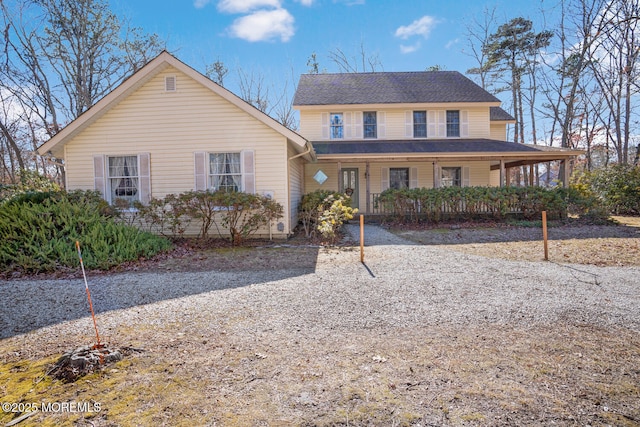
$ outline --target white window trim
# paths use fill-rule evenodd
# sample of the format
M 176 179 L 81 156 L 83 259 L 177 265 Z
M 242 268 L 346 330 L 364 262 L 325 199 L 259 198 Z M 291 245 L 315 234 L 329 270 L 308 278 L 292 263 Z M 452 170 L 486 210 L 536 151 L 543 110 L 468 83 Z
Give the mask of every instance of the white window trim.
M 345 127 L 346 123 L 345 112 L 330 112 L 328 116 L 329 121 L 328 124 L 328 140 L 344 140 L 346 135 L 346 131 Z M 342 120 L 342 125 L 341 123 L 342 131 L 342 138 L 333 137 L 333 129 L 341 126 L 337 126 L 332 125 L 332 116 L 341 114 Z
M 207 190 L 217 191 L 211 186 L 212 178 L 216 176 L 235 175 L 233 174 L 211 174 L 211 155 L 222 154 L 236 154 L 239 156 L 240 170 L 240 183 L 238 191 L 240 192 L 244 192 L 244 177 L 245 175 L 242 152 L 240 151 L 213 151 L 211 152 L 207 152 L 205 157 L 206 161 L 207 168 L 206 173 L 206 184 Z
M 138 202 L 141 202 L 141 187 L 140 189 L 142 178 L 140 172 L 140 157 L 137 153 L 135 154 L 107 155 L 104 156 L 104 161 L 105 193 L 104 195 L 105 201 L 111 205 L 113 205 L 115 201 L 112 197 L 112 185 L 111 180 L 117 177 L 112 177 L 109 172 L 109 160 L 112 158 L 133 157 L 137 158 L 136 159 L 137 176 L 130 176 L 130 178 L 136 178 L 138 183 L 136 196 Z M 123 210 L 128 211 L 137 211 L 135 208 L 131 207 Z
M 379 113 L 376 111 L 368 110 L 362 112 L 362 118 L 363 116 L 362 125 L 362 131 L 363 139 L 378 139 L 379 135 L 379 126 L 378 121 Z M 375 120 L 373 124 L 374 128 L 374 136 L 366 136 L 365 133 L 365 126 L 371 126 L 371 124 L 367 124 L 364 122 L 364 118 L 366 113 L 372 113 Z

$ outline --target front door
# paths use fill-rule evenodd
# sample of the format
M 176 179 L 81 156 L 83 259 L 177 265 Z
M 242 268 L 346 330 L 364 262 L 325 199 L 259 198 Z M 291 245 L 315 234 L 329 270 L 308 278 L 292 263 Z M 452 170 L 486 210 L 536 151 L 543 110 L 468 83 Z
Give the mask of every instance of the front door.
M 351 196 L 351 207 L 355 208 L 359 208 L 359 196 L 358 173 L 358 168 L 343 168 L 342 171 L 342 187 L 341 192 Z

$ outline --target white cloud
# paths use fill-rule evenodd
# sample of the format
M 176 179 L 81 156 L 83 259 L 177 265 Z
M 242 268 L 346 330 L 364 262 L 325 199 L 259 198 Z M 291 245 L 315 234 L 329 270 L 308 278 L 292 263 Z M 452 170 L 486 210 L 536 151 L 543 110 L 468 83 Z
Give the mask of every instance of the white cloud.
M 261 10 L 235 20 L 230 29 L 233 36 L 252 42 L 265 41 L 269 41 L 278 38 L 283 42 L 288 42 L 295 32 L 293 16 L 285 9 L 270 10 L 272 11 Z
M 429 16 L 424 16 L 418 20 L 414 21 L 410 24 L 406 26 L 401 26 L 395 31 L 395 36 L 405 40 L 413 36 L 420 35 L 427 38 L 432 30 L 439 22 L 438 20 L 433 17 Z
M 401 53 L 406 54 L 411 53 L 416 51 L 421 47 L 421 43 L 419 42 L 415 43 L 417 44 L 407 46 L 402 44 L 400 46 Z
M 194 0 L 194 6 L 196 9 L 200 9 L 203 8 L 211 2 L 211 0 Z
M 312 6 L 315 0 L 296 0 L 304 6 Z
M 447 49 L 451 49 L 452 47 L 460 42 L 460 39 L 458 38 L 455 39 L 450 41 L 446 43 L 445 48 Z
M 281 0 L 220 0 L 217 7 L 219 11 L 229 13 L 246 13 L 267 7 L 271 7 L 279 9 L 281 5 Z M 210 1 L 208 0 L 195 0 L 198 2 Z

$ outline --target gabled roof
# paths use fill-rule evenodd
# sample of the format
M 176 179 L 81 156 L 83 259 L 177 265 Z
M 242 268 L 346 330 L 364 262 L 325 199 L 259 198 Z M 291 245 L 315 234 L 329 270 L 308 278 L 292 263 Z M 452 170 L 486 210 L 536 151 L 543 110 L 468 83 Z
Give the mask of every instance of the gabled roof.
M 52 138 L 40 146 L 37 151 L 41 156 L 50 151 L 54 153 L 55 157 L 62 158 L 62 147 L 74 137 L 93 123 L 127 97 L 168 67 L 173 67 L 177 69 L 250 115 L 284 136 L 293 143 L 299 153 L 304 153 L 308 149 L 311 160 L 316 157 L 312 147 L 304 137 L 286 127 L 271 117 L 257 109 L 231 92 L 179 60 L 168 52 L 164 51 L 131 76 L 125 80 L 121 84 L 68 125 Z
M 293 102 L 293 106 L 332 105 L 375 104 L 406 103 L 456 103 L 475 102 L 500 103 L 500 100 L 457 71 L 426 71 L 424 72 L 384 72 L 362 73 L 320 74 L 305 74 L 301 76 Z

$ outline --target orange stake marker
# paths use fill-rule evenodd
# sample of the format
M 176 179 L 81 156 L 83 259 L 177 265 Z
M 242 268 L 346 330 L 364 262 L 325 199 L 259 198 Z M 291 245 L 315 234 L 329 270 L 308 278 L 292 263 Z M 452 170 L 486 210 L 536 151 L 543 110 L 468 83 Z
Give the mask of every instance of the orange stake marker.
M 90 309 L 93 321 L 94 327 L 96 334 L 97 344 L 93 347 L 97 349 L 102 348 L 102 344 L 100 343 L 100 339 L 96 320 L 95 315 L 92 304 L 92 302 L 87 280 L 82 257 L 79 241 L 76 241 L 76 246 L 80 262 L 84 280 L 87 295 Z
M 361 263 L 364 263 L 364 216 L 362 213 L 360 216 L 360 259 Z
M 547 262 L 548 260 L 548 243 L 547 222 L 547 215 L 546 211 L 542 211 L 542 227 L 543 231 L 544 251 L 544 258 Z

